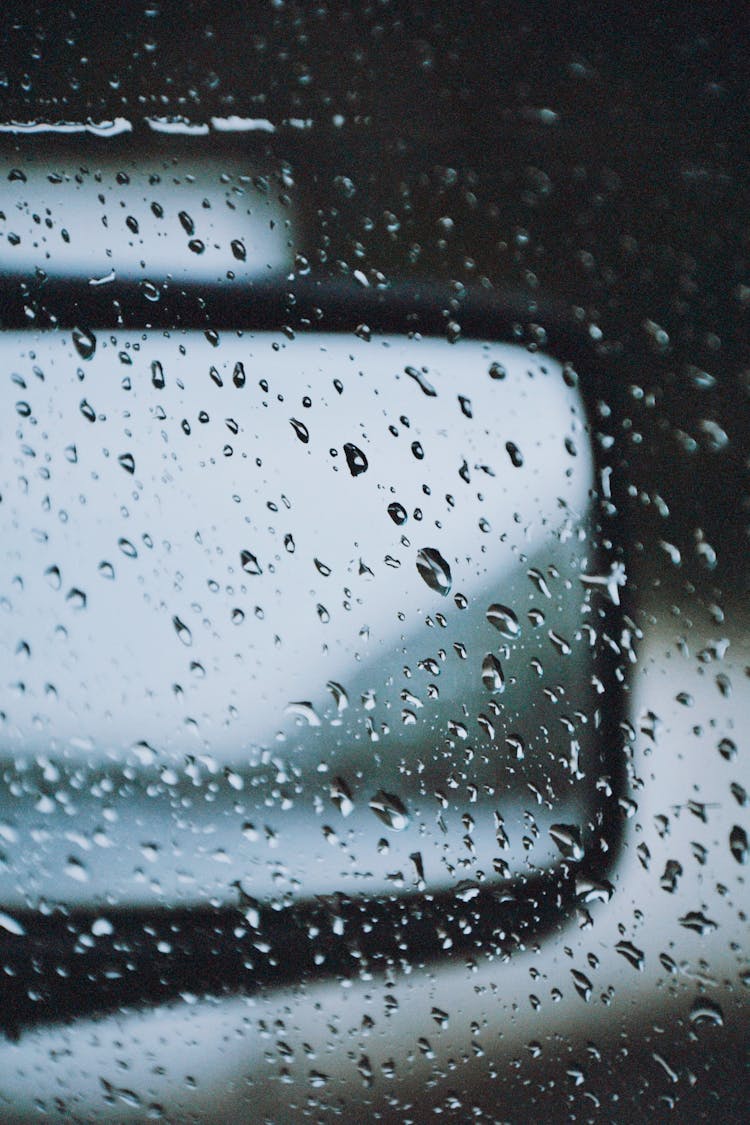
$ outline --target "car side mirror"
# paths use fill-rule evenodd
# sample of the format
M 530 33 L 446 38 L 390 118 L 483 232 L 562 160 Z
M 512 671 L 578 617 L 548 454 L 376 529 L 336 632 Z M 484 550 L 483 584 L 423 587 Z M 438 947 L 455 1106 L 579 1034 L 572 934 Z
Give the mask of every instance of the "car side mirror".
M 605 485 L 576 372 L 543 350 L 514 343 L 493 306 L 481 305 L 473 339 L 448 340 L 395 328 L 420 294 L 313 290 L 316 302 L 358 324 L 357 332 L 266 330 L 286 281 L 279 276 L 253 328 L 126 328 L 90 321 L 48 331 L 8 330 L 0 337 L 2 409 L 14 428 L 0 448 L 0 534 L 4 546 L 1 719 L 3 863 L 0 873 L 0 958 L 5 969 L 7 1028 L 130 1002 L 156 1001 L 190 988 L 212 992 L 466 953 L 479 944 L 502 955 L 612 891 L 605 874 L 617 848 L 623 778 L 620 723 L 631 625 L 623 610 L 625 566 L 599 532 L 600 494 Z M 211 299 L 237 324 L 240 308 L 218 289 Z M 120 275 L 138 270 L 130 247 L 122 245 Z M 77 309 L 86 281 L 69 279 Z

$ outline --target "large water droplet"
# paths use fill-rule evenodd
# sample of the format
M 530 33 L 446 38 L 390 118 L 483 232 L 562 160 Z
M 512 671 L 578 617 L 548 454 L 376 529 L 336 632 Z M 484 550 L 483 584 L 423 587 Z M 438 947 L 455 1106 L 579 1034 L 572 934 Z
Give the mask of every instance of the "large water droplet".
M 310 701 L 292 701 L 285 707 L 285 713 L 305 722 L 309 727 L 317 727 L 321 726 L 321 720 Z
M 719 1026 L 723 1026 L 723 1011 L 719 1004 L 709 998 L 703 997 L 696 999 L 691 1007 L 689 1015 L 691 1023 L 695 1026 L 708 1025 Z
M 584 1001 L 588 1002 L 592 994 L 593 986 L 590 980 L 580 970 L 571 969 L 571 974 L 575 988 L 578 993 Z
M 261 575 L 262 569 L 258 561 L 256 556 L 247 550 L 243 550 L 240 555 L 241 565 L 244 572 L 251 575 Z
M 580 830 L 577 826 L 558 823 L 550 826 L 549 834 L 563 856 L 568 859 L 579 860 L 583 858 L 584 854 Z
M 716 922 L 706 916 L 703 912 L 695 911 L 690 911 L 678 919 L 679 923 L 684 927 L 694 931 L 702 935 L 715 931 L 718 927 Z
M 405 373 L 409 375 L 419 386 L 425 395 L 429 397 L 437 397 L 437 392 L 434 387 L 427 379 L 424 373 L 411 365 L 405 367 Z
M 419 574 L 429 587 L 443 596 L 447 596 L 452 586 L 452 578 L 450 566 L 437 549 L 426 546 L 418 551 L 416 563 Z
M 300 421 L 294 418 L 290 418 L 290 423 L 300 441 L 305 444 L 309 443 L 309 431 L 306 425 Z
M 407 811 L 403 803 L 398 797 L 383 790 L 379 790 L 370 800 L 369 806 L 378 817 L 386 826 L 394 831 L 400 831 L 407 827 L 409 820 Z
M 188 626 L 175 614 L 172 618 L 173 625 L 178 637 L 183 644 L 188 647 L 192 645 L 192 633 Z
M 368 467 L 368 461 L 363 451 L 352 443 L 344 443 L 344 451 L 346 459 L 351 475 L 355 477 L 365 472 Z
M 504 691 L 505 687 L 505 679 L 499 659 L 493 653 L 489 653 L 484 656 L 482 663 L 482 680 L 484 685 L 489 691 L 499 693 Z
M 499 603 L 493 603 L 488 608 L 486 613 L 487 619 L 504 637 L 512 639 L 518 636 L 520 632 L 520 626 L 517 618 L 514 612 L 509 608 Z
M 163 389 L 165 385 L 165 377 L 163 367 L 160 361 L 154 360 L 151 364 L 151 377 L 152 385 L 157 389 Z
M 135 461 L 132 453 L 123 453 L 118 458 L 119 463 L 128 473 L 133 474 L 135 470 Z
M 332 779 L 330 787 L 330 795 L 333 803 L 344 817 L 349 816 L 354 808 L 351 792 L 346 782 L 340 777 L 336 777 Z
M 347 709 L 349 702 L 347 694 L 343 686 L 336 681 L 330 680 L 327 684 L 328 689 L 332 695 L 338 712 L 340 713 Z
M 90 360 L 94 354 L 96 349 L 96 337 L 90 330 L 78 327 L 74 327 L 72 333 L 73 343 L 80 356 L 85 360 Z
M 643 971 L 645 956 L 643 952 L 630 942 L 625 940 L 621 940 L 615 944 L 615 950 L 623 956 L 633 967 L 639 971 Z
M 743 865 L 747 863 L 748 859 L 748 839 L 746 831 L 740 826 L 734 825 L 730 832 L 729 841 L 731 853 L 737 862 Z

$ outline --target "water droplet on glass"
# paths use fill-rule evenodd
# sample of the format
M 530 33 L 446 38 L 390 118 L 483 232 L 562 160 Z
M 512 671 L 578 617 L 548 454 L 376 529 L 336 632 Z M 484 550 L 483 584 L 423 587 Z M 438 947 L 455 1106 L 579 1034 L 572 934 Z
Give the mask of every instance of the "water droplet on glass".
M 524 463 L 521 451 L 515 443 L 508 441 L 506 444 L 506 450 L 510 458 L 512 465 L 516 468 L 522 467 Z
M 404 524 L 408 517 L 406 510 L 399 502 L 394 502 L 388 505 L 388 513 L 394 523 L 400 526 Z
M 246 248 L 243 242 L 238 239 L 231 240 L 231 251 L 236 260 L 241 261 L 245 261 L 247 256 Z
M 312 704 L 308 701 L 292 701 L 285 707 L 285 714 L 292 716 L 303 721 L 310 727 L 317 727 L 321 726 L 321 721 Z
M 450 566 L 437 549 L 427 547 L 419 550 L 417 556 L 416 563 L 419 574 L 429 587 L 443 596 L 447 596 L 451 589 L 452 581 Z
M 424 373 L 411 365 L 407 365 L 404 372 L 415 381 L 426 396 L 431 397 L 437 397 L 437 392 L 434 387 L 427 379 Z
M 83 863 L 76 857 L 69 857 L 66 865 L 64 869 L 64 874 L 70 878 L 78 882 L 83 883 L 87 882 L 89 878 L 89 874 Z
M 326 686 L 332 695 L 338 712 L 340 713 L 347 709 L 349 702 L 347 694 L 343 686 L 335 681 L 329 680 Z
M 502 668 L 499 660 L 493 653 L 489 653 L 484 656 L 482 663 L 482 681 L 484 685 L 489 691 L 499 693 L 504 691 L 505 687 L 505 680 Z
M 172 618 L 173 625 L 178 637 L 182 643 L 186 646 L 192 645 L 192 633 L 188 626 L 175 614 Z
M 75 609 L 80 610 L 85 609 L 87 602 L 87 597 L 86 593 L 78 588 L 74 587 L 70 589 L 66 595 L 66 601 Z
M 351 443 L 344 443 L 344 451 L 346 459 L 351 475 L 355 477 L 365 472 L 368 467 L 368 462 L 364 453 L 355 445 Z
M 681 925 L 702 935 L 715 931 L 718 927 L 716 922 L 707 917 L 703 912 L 695 911 L 690 911 L 678 919 Z
M 26 932 L 22 924 L 10 915 L 0 910 L 0 929 L 15 936 L 24 936 Z
M 59 590 L 61 586 L 61 573 L 59 567 L 52 565 L 45 570 L 44 574 L 49 584 L 53 590 Z
M 310 439 L 309 431 L 306 425 L 300 421 L 294 418 L 290 418 L 290 423 L 300 441 L 305 444 L 309 443 L 309 437 Z
M 748 860 L 748 839 L 746 831 L 740 826 L 734 825 L 731 830 L 729 837 L 729 843 L 731 852 L 735 860 L 741 865 L 745 865 Z
M 718 1003 L 706 997 L 700 997 L 695 1000 L 691 1007 L 689 1015 L 690 1021 L 694 1026 L 710 1025 L 713 1026 L 723 1026 L 723 1013 L 722 1009 Z
M 162 364 L 157 359 L 151 362 L 151 377 L 152 385 L 157 389 L 163 389 L 165 385 L 165 377 Z
M 344 817 L 349 816 L 354 808 L 351 792 L 346 782 L 340 777 L 336 777 L 332 779 L 330 787 L 330 796 L 333 803 Z
M 568 859 L 579 860 L 583 858 L 584 854 L 580 830 L 577 826 L 559 823 L 551 825 L 549 829 L 549 834 L 563 856 Z
M 252 575 L 258 575 L 262 574 L 262 569 L 255 555 L 247 550 L 242 550 L 240 557 L 242 570 L 246 573 Z
M 516 760 L 523 760 L 525 756 L 525 743 L 522 737 L 517 734 L 511 733 L 505 737 L 505 742 L 508 748 L 514 753 Z
M 584 1001 L 588 1002 L 591 996 L 593 988 L 591 981 L 579 970 L 571 969 L 571 974 L 575 988 L 578 993 Z
M 96 337 L 90 330 L 78 327 L 74 327 L 72 334 L 73 342 L 75 347 L 82 359 L 89 360 L 93 357 L 96 349 Z
M 520 626 L 517 618 L 514 612 L 509 608 L 499 603 L 493 603 L 488 608 L 486 614 L 487 619 L 505 638 L 512 639 L 518 636 L 520 632 Z
M 135 461 L 133 455 L 130 453 L 123 453 L 118 458 L 119 463 L 127 473 L 133 474 L 135 470 Z
M 643 952 L 630 942 L 625 940 L 621 940 L 615 944 L 615 950 L 619 953 L 638 971 L 643 971 L 645 956 Z
M 379 790 L 369 801 L 369 806 L 378 817 L 386 826 L 394 831 L 400 831 L 406 828 L 409 822 L 408 814 L 404 805 L 398 797 L 383 790 Z

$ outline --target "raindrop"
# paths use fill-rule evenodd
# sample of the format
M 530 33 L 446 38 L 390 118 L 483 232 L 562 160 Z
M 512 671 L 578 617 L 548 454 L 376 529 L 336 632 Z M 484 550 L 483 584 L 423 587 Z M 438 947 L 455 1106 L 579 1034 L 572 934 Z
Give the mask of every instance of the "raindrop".
M 485 687 L 490 691 L 496 693 L 500 693 L 504 691 L 505 687 L 505 680 L 502 668 L 499 660 L 494 654 L 489 653 L 484 656 L 482 663 L 482 681 Z
M 524 461 L 520 450 L 516 444 L 510 441 L 506 442 L 506 450 L 514 467 L 519 468 L 523 466 Z
M 419 574 L 429 587 L 443 596 L 447 596 L 451 589 L 452 581 L 450 566 L 436 548 L 426 547 L 418 551 L 416 563 Z
M 619 953 L 638 971 L 643 971 L 645 956 L 643 952 L 630 942 L 625 940 L 621 940 L 615 944 L 615 950 Z
M 23 937 L 26 932 L 22 924 L 10 915 L 0 910 L 0 929 L 15 936 Z
M 706 917 L 704 913 L 696 911 L 690 911 L 678 919 L 679 923 L 684 927 L 694 931 L 702 935 L 715 931 L 718 927 L 716 922 Z
M 46 569 L 44 573 L 51 588 L 55 590 L 59 590 L 61 586 L 61 573 L 59 567 L 54 564 Z
M 88 881 L 89 877 L 89 873 L 83 863 L 76 857 L 70 856 L 64 870 L 64 874 L 78 882 L 84 883 Z
M 552 630 L 551 629 L 548 633 L 549 638 L 562 655 L 569 655 L 572 651 L 569 642 L 564 638 Z
M 584 1001 L 588 1002 L 591 996 L 593 988 L 591 981 L 579 970 L 572 969 L 571 972 L 575 988 Z
M 349 816 L 354 808 L 351 792 L 346 782 L 340 777 L 336 777 L 332 779 L 330 787 L 330 795 L 332 803 L 336 806 L 340 813 L 345 817 Z
M 165 377 L 162 363 L 155 359 L 151 364 L 151 377 L 152 385 L 157 389 L 163 389 L 165 385 Z
M 243 242 L 237 238 L 231 241 L 231 247 L 232 253 L 236 260 L 241 261 L 245 261 L 247 256 L 246 248 Z
M 130 453 L 123 453 L 118 458 L 119 463 L 128 474 L 133 474 L 135 470 L 135 461 L 133 455 Z
M 400 831 L 407 827 L 409 820 L 406 808 L 398 797 L 383 790 L 379 790 L 369 801 L 369 806 L 378 817 L 386 826 L 394 831 Z
M 355 477 L 365 472 L 368 467 L 368 462 L 364 453 L 355 445 L 351 443 L 344 443 L 344 451 L 346 459 L 351 475 Z
M 187 647 L 192 646 L 192 633 L 188 626 L 175 614 L 172 618 L 173 626 L 181 642 Z
M 518 636 L 520 632 L 520 626 L 517 618 L 514 612 L 509 608 L 499 603 L 493 603 L 488 608 L 486 613 L 487 619 L 505 638 L 512 639 Z
M 392 502 L 388 507 L 387 511 L 392 520 L 399 526 L 403 525 L 406 521 L 408 517 L 406 509 L 399 502 Z
M 731 762 L 736 757 L 737 751 L 737 747 L 733 740 L 727 737 L 723 737 L 720 741 L 718 745 L 719 752 L 724 759 Z
M 517 734 L 513 733 L 506 736 L 505 741 L 508 748 L 514 753 L 516 760 L 520 761 L 524 759 L 525 755 L 525 743 L 522 737 Z
M 731 830 L 729 838 L 729 843 L 731 852 L 735 860 L 742 865 L 746 864 L 748 860 L 748 839 L 746 831 L 740 826 L 734 825 Z
M 289 419 L 291 425 L 300 441 L 305 444 L 309 443 L 309 431 L 306 425 L 300 421 L 294 418 Z
M 241 565 L 244 572 L 251 575 L 258 575 L 262 574 L 262 569 L 255 555 L 247 550 L 243 550 L 240 555 Z
M 96 337 L 90 330 L 78 327 L 74 327 L 72 333 L 73 342 L 75 347 L 82 359 L 89 360 L 93 357 L 96 349 Z
M 506 378 L 507 373 L 503 365 L 498 362 L 492 362 L 489 368 L 489 375 L 494 380 L 501 380 Z
M 293 716 L 300 720 L 304 720 L 307 725 L 311 727 L 317 727 L 321 726 L 321 721 L 317 713 L 312 705 L 309 701 L 292 701 L 285 707 L 285 714 Z
M 715 1026 L 723 1026 L 723 1013 L 722 1009 L 718 1003 L 706 997 L 700 997 L 695 1000 L 691 1007 L 689 1015 L 690 1021 L 694 1026 L 710 1025 Z
M 568 859 L 579 860 L 583 858 L 584 854 L 580 830 L 577 826 L 558 823 L 550 826 L 549 834 L 563 856 Z
M 437 397 L 437 393 L 433 385 L 428 381 L 423 372 L 412 366 L 408 365 L 404 369 L 406 374 L 410 376 L 415 381 L 426 396 L 431 397 Z
M 327 688 L 332 694 L 338 712 L 340 713 L 347 709 L 349 702 L 347 694 L 343 686 L 335 681 L 331 680 L 326 684 Z
M 246 380 L 246 376 L 244 367 L 241 361 L 236 361 L 232 377 L 235 387 L 240 388 L 244 387 Z

